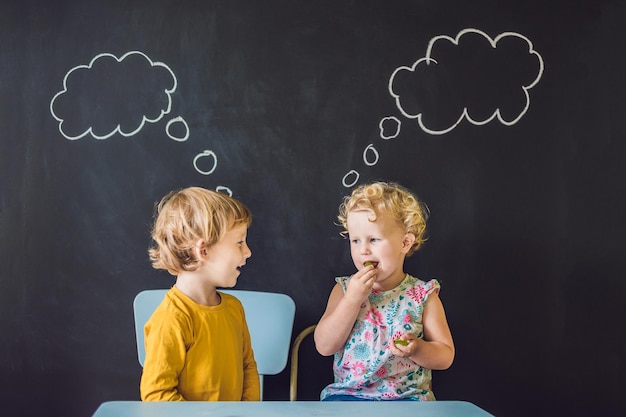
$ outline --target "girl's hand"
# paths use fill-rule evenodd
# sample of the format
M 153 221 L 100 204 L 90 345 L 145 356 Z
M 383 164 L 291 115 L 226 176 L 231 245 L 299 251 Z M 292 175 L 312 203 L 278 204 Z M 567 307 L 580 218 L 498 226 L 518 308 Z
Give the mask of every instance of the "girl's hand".
M 397 339 L 390 343 L 390 349 L 391 353 L 398 357 L 406 358 L 410 357 L 418 351 L 421 340 L 417 338 L 412 334 L 408 333 L 404 333 Z
M 336 283 L 329 297 L 326 309 L 315 330 L 314 334 L 315 346 L 319 353 L 325 356 L 331 355 L 339 351 L 345 345 L 354 325 L 360 310 L 369 295 L 376 280 L 377 272 L 374 266 L 368 266 L 358 271 L 348 280 L 345 292 L 341 284 Z
M 407 333 L 403 334 L 398 338 L 407 342 L 407 346 L 391 343 L 390 350 L 394 355 L 404 358 L 409 358 L 414 362 L 423 367 L 434 370 L 441 370 L 448 369 L 451 365 L 454 359 L 455 351 L 453 340 L 445 317 L 445 313 L 441 301 L 436 293 L 430 296 L 425 306 L 423 313 L 423 338 L 418 338 L 414 335 Z
M 356 272 L 350 279 L 348 282 L 346 292 L 344 296 L 355 303 L 362 304 L 367 298 L 371 292 L 373 286 L 376 281 L 377 271 L 373 265 L 369 265 Z

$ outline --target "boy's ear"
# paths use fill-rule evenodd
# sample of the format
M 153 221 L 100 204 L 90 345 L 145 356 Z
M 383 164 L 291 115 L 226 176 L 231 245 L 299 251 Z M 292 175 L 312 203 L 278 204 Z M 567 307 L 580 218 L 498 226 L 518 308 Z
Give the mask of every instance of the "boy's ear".
M 402 249 L 405 254 L 410 250 L 414 243 L 416 239 L 415 235 L 413 233 L 407 232 L 404 236 Z
M 208 254 L 207 246 L 205 241 L 201 239 L 202 240 L 198 240 L 194 246 L 193 250 L 197 260 L 202 260 L 206 258 Z

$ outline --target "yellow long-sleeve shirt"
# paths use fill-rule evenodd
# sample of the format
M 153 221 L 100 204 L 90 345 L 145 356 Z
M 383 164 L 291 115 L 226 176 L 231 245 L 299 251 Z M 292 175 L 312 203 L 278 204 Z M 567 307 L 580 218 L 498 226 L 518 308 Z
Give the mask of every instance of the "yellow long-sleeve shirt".
M 220 293 L 221 303 L 217 306 L 204 306 L 196 303 L 173 286 L 167 293 L 163 301 L 144 327 L 146 354 L 140 388 L 142 401 L 260 401 L 260 382 L 244 312 L 241 302 L 229 294 Z

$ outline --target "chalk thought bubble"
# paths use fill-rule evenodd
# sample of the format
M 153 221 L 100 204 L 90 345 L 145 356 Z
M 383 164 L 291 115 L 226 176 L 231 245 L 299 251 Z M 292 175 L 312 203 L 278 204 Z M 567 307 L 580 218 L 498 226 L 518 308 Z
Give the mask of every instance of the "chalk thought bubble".
M 171 96 L 177 87 L 176 77 L 168 66 L 160 62 L 154 62 L 142 52 L 131 51 L 118 58 L 114 54 L 103 53 L 94 57 L 89 64 L 76 66 L 67 73 L 63 80 L 63 89 L 54 96 L 50 103 L 51 114 L 59 123 L 58 127 L 61 134 L 69 140 L 75 140 L 90 135 L 97 139 L 106 139 L 116 134 L 129 137 L 140 131 L 146 122 L 153 123 L 158 121 L 171 111 Z M 173 122 L 187 127 L 182 118 L 176 118 Z M 176 140 L 186 140 L 188 132 L 178 136 Z M 173 126 L 168 123 L 168 131 Z
M 381 119 L 379 123 L 379 127 L 380 135 L 381 139 L 387 140 L 392 139 L 398 136 L 400 132 L 400 128 L 401 124 L 400 120 L 393 116 L 389 116 Z
M 539 82 L 544 69 L 542 57 L 533 48 L 532 42 L 523 35 L 512 32 L 504 32 L 492 39 L 482 31 L 470 28 L 462 31 L 454 38 L 443 35 L 432 38 L 428 45 L 426 55 L 411 66 L 403 66 L 396 69 L 389 80 L 388 89 L 401 113 L 407 118 L 416 119 L 421 129 L 430 134 L 438 135 L 450 132 L 464 119 L 475 125 L 483 125 L 495 119 L 508 126 L 518 122 L 528 110 L 530 103 L 529 91 Z

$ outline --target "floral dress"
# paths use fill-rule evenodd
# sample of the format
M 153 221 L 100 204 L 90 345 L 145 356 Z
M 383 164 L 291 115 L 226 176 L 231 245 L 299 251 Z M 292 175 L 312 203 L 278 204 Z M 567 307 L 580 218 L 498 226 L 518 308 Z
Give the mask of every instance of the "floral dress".
M 430 295 L 439 291 L 440 285 L 436 279 L 425 282 L 407 274 L 405 278 L 396 288 L 386 291 L 372 291 L 362 306 L 351 333 L 343 349 L 335 353 L 333 366 L 334 382 L 326 387 L 321 394 L 321 399 L 335 395 L 345 395 L 374 400 L 392 400 L 399 399 L 422 400 L 435 400 L 431 387 L 431 370 L 421 367 L 410 359 L 397 357 L 390 352 L 389 345 L 403 333 L 408 332 L 419 338 L 423 338 L 423 323 L 422 316 L 425 303 Z M 350 277 L 339 277 L 335 280 L 346 290 Z

